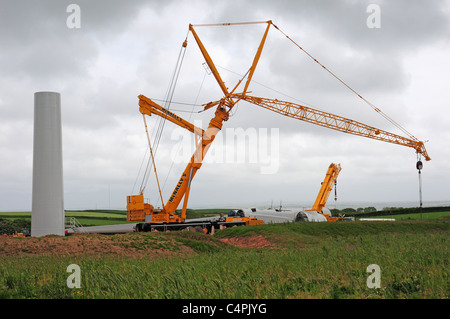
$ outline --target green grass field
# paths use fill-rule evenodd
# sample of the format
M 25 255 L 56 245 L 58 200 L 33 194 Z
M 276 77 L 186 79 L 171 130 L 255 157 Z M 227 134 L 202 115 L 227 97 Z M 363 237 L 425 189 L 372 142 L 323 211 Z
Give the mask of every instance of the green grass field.
M 418 214 L 395 215 L 396 222 L 294 223 L 239 227 L 222 230 L 211 236 L 193 232 L 149 233 L 133 233 L 118 235 L 85 234 L 76 245 L 85 247 L 86 253 L 45 254 L 32 252 L 41 241 L 35 237 L 32 245 L 26 246 L 28 238 L 0 238 L 0 298 L 79 298 L 84 299 L 117 298 L 248 299 L 297 299 L 301 298 L 352 299 L 445 299 L 450 297 L 449 236 L 450 212 L 430 212 L 422 215 Z M 84 226 L 126 223 L 126 213 L 122 211 L 102 211 L 67 211 L 66 216 L 75 216 Z M 65 283 L 69 275 L 65 269 L 71 264 L 79 265 L 82 273 L 81 288 L 69 289 Z M 127 255 L 112 255 L 99 252 L 88 254 L 88 243 L 96 240 L 108 250 L 112 242 L 115 248 L 131 252 Z M 381 270 L 381 288 L 370 289 L 367 285 L 367 267 L 372 264 L 378 264 Z M 263 239 L 270 243 L 271 247 L 251 248 L 230 244 L 235 239 L 244 244 Z M 10 213 L 0 213 L 0 219 L 30 219 L 30 212 Z M 210 215 L 228 210 L 203 210 L 192 212 L 194 217 Z M 55 239 L 67 244 L 79 238 L 73 235 Z M 18 254 L 6 254 L 11 243 L 17 246 Z M 49 242 L 42 250 L 53 249 L 58 244 Z
M 0 298 L 160 298 L 239 299 L 331 298 L 422 299 L 449 298 L 449 222 L 425 220 L 388 223 L 372 222 L 338 223 L 296 223 L 241 227 L 222 230 L 212 236 L 193 232 L 149 233 L 131 233 L 123 235 L 84 235 L 86 243 L 94 238 L 112 241 L 129 249 L 151 252 L 163 249 L 169 252 L 191 251 L 188 255 L 153 258 L 139 257 L 77 254 L 59 255 L 26 254 L 19 256 L 1 256 L 0 261 Z M 270 248 L 241 248 L 226 244 L 222 240 L 235 238 L 251 241 L 256 238 L 264 238 L 274 245 Z M 373 289 L 367 288 L 367 266 L 375 263 L 381 268 L 381 288 Z M 81 270 L 81 288 L 67 288 L 66 281 L 69 275 L 65 270 L 69 264 L 78 264 Z M 68 242 L 78 237 L 69 236 L 61 239 Z M 0 255 L 5 248 L 0 237 Z M 24 243 L 27 239 L 10 239 Z

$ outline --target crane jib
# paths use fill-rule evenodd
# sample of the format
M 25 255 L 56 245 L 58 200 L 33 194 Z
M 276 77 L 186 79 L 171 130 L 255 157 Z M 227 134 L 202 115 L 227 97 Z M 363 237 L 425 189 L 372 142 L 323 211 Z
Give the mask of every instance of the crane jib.
M 234 94 L 233 97 L 241 99 L 256 105 L 283 115 L 289 117 L 339 131 L 351 134 L 370 138 L 382 141 L 414 148 L 419 153 L 423 155 L 427 161 L 431 160 L 422 142 L 413 137 L 409 138 L 405 137 L 389 132 L 334 114 L 290 102 L 239 94 Z

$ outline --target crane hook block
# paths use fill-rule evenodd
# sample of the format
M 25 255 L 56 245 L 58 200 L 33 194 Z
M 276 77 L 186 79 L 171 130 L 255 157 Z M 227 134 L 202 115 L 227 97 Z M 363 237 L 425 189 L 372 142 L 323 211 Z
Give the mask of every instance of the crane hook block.
M 419 160 L 416 164 L 416 168 L 419 170 L 421 170 L 423 167 L 423 163 L 420 161 Z

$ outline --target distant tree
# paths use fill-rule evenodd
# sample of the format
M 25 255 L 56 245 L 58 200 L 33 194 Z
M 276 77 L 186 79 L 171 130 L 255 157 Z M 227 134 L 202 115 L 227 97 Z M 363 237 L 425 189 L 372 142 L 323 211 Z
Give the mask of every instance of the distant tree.
M 0 220 L 0 235 L 6 234 L 9 235 L 14 234 L 17 230 L 14 224 L 11 222 L 7 220 Z
M 29 228 L 30 230 L 31 226 L 31 221 L 30 219 L 20 218 L 19 219 L 15 219 L 12 222 L 16 228 L 20 229 Z
M 338 209 L 334 208 L 329 210 L 331 211 L 331 212 L 333 216 L 338 214 L 342 212 Z
M 384 206 L 383 211 L 401 210 L 403 209 L 403 207 L 385 207 Z
M 366 213 L 375 212 L 378 210 L 374 207 L 367 207 L 363 209 L 365 210 L 363 211 Z

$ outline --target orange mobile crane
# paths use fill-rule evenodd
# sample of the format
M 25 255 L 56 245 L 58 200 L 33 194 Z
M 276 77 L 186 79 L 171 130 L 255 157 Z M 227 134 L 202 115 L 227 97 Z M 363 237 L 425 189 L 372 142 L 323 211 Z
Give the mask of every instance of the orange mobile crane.
M 156 209 L 151 205 L 144 202 L 143 188 L 139 195 L 135 195 L 127 196 L 127 221 L 131 222 L 142 221 L 146 222 L 136 224 L 136 231 L 153 231 L 182 230 L 189 227 L 201 227 L 206 234 L 217 228 L 245 225 L 258 225 L 264 222 L 253 217 L 229 217 L 213 218 L 200 221 L 186 222 L 186 216 L 187 204 L 192 180 L 198 170 L 202 164 L 202 160 L 217 133 L 220 129 L 223 118 L 226 113 L 223 109 L 218 109 L 215 116 L 211 121 L 208 129 L 204 131 L 166 109 L 141 94 L 139 98 L 140 111 L 144 116 L 153 114 L 158 115 L 194 133 L 199 139 L 196 144 L 196 150 L 184 171 L 169 199 L 162 209 Z M 177 214 L 176 211 L 183 197 L 185 197 L 181 214 Z M 150 145 L 150 150 L 154 164 L 153 152 Z M 162 200 L 161 191 L 159 187 L 159 182 L 157 177 L 159 192 Z M 147 130 L 148 143 L 150 142 Z
M 329 196 L 334 186 L 336 192 L 337 178 L 341 170 L 340 164 L 331 163 L 328 168 L 317 197 L 311 209 L 306 210 L 309 211 L 315 211 L 323 215 L 329 222 L 340 221 L 346 220 L 347 221 L 354 221 L 354 217 L 332 216 L 328 214 L 323 211 L 326 204 Z M 335 200 L 337 200 L 337 195 L 335 191 Z
M 325 206 L 329 196 L 334 186 L 336 186 L 337 178 L 341 170 L 340 164 L 331 163 L 326 173 L 324 180 L 321 184 L 321 187 L 312 208 L 307 211 L 315 211 L 319 213 L 323 214 L 323 209 Z M 324 214 L 328 221 L 332 221 L 328 218 L 334 218 L 330 216 Z
M 247 79 L 242 90 L 237 92 L 245 77 L 238 81 L 232 90 L 228 89 L 221 77 L 216 67 L 196 32 L 193 25 L 189 25 L 189 31 L 193 36 L 205 60 L 223 93 L 224 97 L 217 101 L 205 104 L 204 111 L 213 107 L 217 109 L 209 123 L 208 128 L 204 131 L 146 97 L 142 95 L 139 96 L 139 110 L 143 114 L 145 123 L 145 115 L 157 115 L 194 133 L 196 138 L 196 145 L 194 153 L 186 167 L 166 204 L 163 203 L 158 177 L 157 181 L 163 207 L 157 210 L 151 205 L 144 202 L 143 189 L 141 189 L 140 195 L 127 196 L 127 220 L 131 222 L 140 221 L 145 221 L 145 223 L 137 224 L 137 230 L 166 229 L 182 229 L 190 225 L 186 222 L 186 212 L 192 180 L 202 165 L 202 161 L 216 136 L 222 128 L 223 122 L 228 120 L 231 110 L 240 101 L 246 101 L 256 105 L 286 116 L 347 133 L 405 146 L 412 148 L 419 154 L 423 155 L 426 160 L 430 160 L 423 143 L 410 134 L 406 137 L 395 134 L 343 117 L 294 103 L 272 99 L 257 97 L 248 95 L 248 89 L 263 49 L 270 27 L 274 27 L 285 35 L 271 20 L 262 22 L 230 23 L 215 25 L 195 25 L 199 26 L 213 26 L 263 23 L 267 25 L 252 63 L 246 74 Z M 237 220 L 230 218 L 223 218 L 213 222 L 214 226 L 218 225 L 251 224 L 261 224 L 260 220 L 252 218 Z M 153 154 L 147 129 L 147 125 L 145 124 L 151 155 L 154 163 Z M 175 212 L 184 197 L 181 214 Z M 182 47 L 187 48 L 187 36 Z M 347 87 L 357 94 L 355 91 L 338 78 Z M 373 108 L 379 113 L 385 116 L 378 108 Z M 314 58 L 314 62 L 320 63 Z M 300 49 L 304 50 L 294 42 Z M 286 36 L 292 42 L 294 41 Z M 320 65 L 329 72 L 325 67 Z

